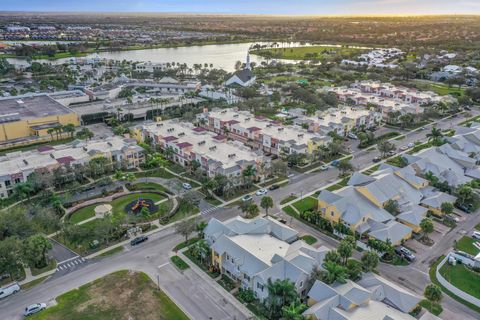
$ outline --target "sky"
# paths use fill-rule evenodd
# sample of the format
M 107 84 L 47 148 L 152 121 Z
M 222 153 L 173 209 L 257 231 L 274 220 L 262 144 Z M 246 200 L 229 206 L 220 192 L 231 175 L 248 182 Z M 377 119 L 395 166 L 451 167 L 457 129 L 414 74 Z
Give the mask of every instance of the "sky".
M 294 1 L 280 0 L 83 0 L 79 1 L 63 0 L 0 0 L 0 11 L 50 11 L 65 12 L 69 11 L 78 12 L 155 12 L 200 13 L 254 14 L 308 15 L 350 15 L 381 14 L 480 14 L 480 0 L 298 0 Z

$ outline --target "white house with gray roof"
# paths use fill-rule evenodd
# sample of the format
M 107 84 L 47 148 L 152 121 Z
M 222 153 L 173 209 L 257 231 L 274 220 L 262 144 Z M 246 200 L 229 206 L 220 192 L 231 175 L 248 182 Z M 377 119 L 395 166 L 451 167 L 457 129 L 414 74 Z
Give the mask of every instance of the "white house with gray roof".
M 300 295 L 306 295 L 307 278 L 315 268 L 321 268 L 324 257 L 328 249 L 324 247 L 315 248 L 298 239 L 298 232 L 272 218 L 258 218 L 249 220 L 238 216 L 223 222 L 212 218 L 205 230 L 205 239 L 212 249 L 212 263 L 225 275 L 240 283 L 243 288 L 252 290 L 258 299 L 263 300 L 268 296 L 267 284 L 269 280 L 274 281 L 287 279 L 295 284 L 296 289 Z

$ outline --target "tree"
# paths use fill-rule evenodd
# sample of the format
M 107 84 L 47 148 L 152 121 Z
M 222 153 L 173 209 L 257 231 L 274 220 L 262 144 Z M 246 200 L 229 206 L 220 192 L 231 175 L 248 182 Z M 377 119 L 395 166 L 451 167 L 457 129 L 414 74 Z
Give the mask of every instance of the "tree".
M 353 248 L 350 242 L 345 240 L 342 240 L 337 248 L 337 251 L 339 255 L 342 259 L 342 264 L 345 265 L 346 265 L 348 258 L 350 258 L 352 254 L 353 250 Z
M 184 219 L 180 221 L 175 227 L 176 232 L 180 234 L 185 237 L 185 241 L 188 241 L 188 238 L 190 234 L 194 231 L 196 226 L 194 220 L 192 219 Z
M 448 202 L 443 202 L 441 205 L 441 212 L 446 215 L 449 215 L 453 213 L 454 207 L 452 203 Z
M 348 277 L 349 279 L 353 281 L 357 281 L 361 279 L 362 275 L 362 264 L 360 261 L 353 259 L 348 259 L 346 266 Z
M 283 280 L 276 280 L 274 283 L 269 277 L 267 284 L 268 296 L 265 301 L 265 305 L 269 314 L 269 319 L 279 319 L 282 314 L 282 308 L 285 306 L 289 306 L 293 303 L 298 303 L 299 297 L 294 284 L 287 279 Z
M 30 196 L 34 191 L 34 190 L 31 183 L 29 182 L 23 182 L 15 184 L 14 189 L 14 193 L 19 199 L 30 198 Z
M 338 169 L 341 173 L 341 175 L 345 175 L 347 171 L 348 172 L 353 171 L 353 166 L 349 160 L 345 159 L 339 162 L 337 167 Z
M 424 235 L 424 237 L 428 239 L 428 234 L 434 231 L 434 227 L 432 222 L 430 219 L 426 218 L 424 218 L 420 223 L 420 227 Z
M 54 138 L 53 135 L 55 131 L 53 128 L 49 128 L 47 131 L 47 132 L 51 137 L 52 142 Z
M 208 224 L 204 221 L 200 221 L 196 226 L 196 231 L 198 232 L 198 236 L 199 238 L 203 238 L 204 236 L 204 231 Z
M 379 142 L 378 141 L 377 148 L 381 154 L 382 157 L 384 157 L 391 151 L 395 150 L 395 145 L 394 145 L 388 141 L 384 140 L 383 140 Z
M 331 250 L 327 252 L 324 259 L 324 262 L 332 262 L 338 264 L 342 263 L 341 262 L 341 258 L 340 256 L 336 250 Z
M 250 203 L 246 209 L 246 217 L 251 219 L 252 218 L 256 217 L 259 213 L 259 209 L 257 205 L 254 203 Z
M 71 136 L 69 137 L 73 138 L 75 132 L 75 128 L 74 124 L 70 123 L 68 124 L 66 124 L 63 128 L 64 132 L 66 132 Z
M 457 188 L 456 194 L 460 203 L 462 204 L 466 204 L 471 202 L 473 199 L 473 190 L 470 186 L 466 185 L 462 185 Z
M 247 188 L 250 187 L 250 186 L 252 182 L 254 176 L 255 178 L 256 172 L 255 166 L 254 168 L 253 165 L 249 165 L 242 171 L 242 175 L 244 182 L 244 184 Z
M 22 261 L 21 246 L 21 242 L 15 237 L 8 237 L 0 242 L 0 274 L 8 273 L 12 281 L 14 281 L 19 271 L 22 267 L 21 263 Z
M 39 268 L 45 267 L 48 264 L 46 254 L 48 250 L 52 248 L 51 242 L 43 235 L 38 234 L 29 237 L 23 242 L 22 247 L 23 259 L 29 266 Z
M 325 270 L 322 274 L 322 281 L 323 281 L 328 284 L 332 284 L 333 282 L 337 281 L 341 283 L 345 283 L 346 275 L 347 277 L 347 270 L 344 266 L 337 264 L 333 262 L 325 262 L 323 266 Z
M 273 207 L 273 201 L 272 197 L 268 196 L 263 196 L 265 197 L 262 197 L 260 205 L 265 211 L 266 215 L 268 216 L 268 209 Z
M 427 285 L 424 290 L 424 295 L 426 299 L 430 302 L 430 310 L 431 308 L 433 303 L 438 303 L 441 301 L 442 297 L 442 292 L 439 286 L 435 284 L 431 283 L 432 284 Z
M 287 306 L 283 306 L 282 309 L 282 319 L 287 320 L 302 320 L 307 319 L 301 314 L 307 309 L 306 305 L 303 304 L 297 301 L 294 302 Z
M 379 258 L 377 254 L 375 252 L 371 251 L 366 251 L 362 256 L 361 260 L 362 264 L 362 267 L 365 272 L 371 272 L 375 271 L 377 267 L 379 262 Z
M 400 212 L 400 210 L 399 205 L 397 200 L 390 199 L 385 203 L 384 208 L 384 209 L 390 213 L 395 216 L 399 214 Z
M 440 145 L 442 141 L 443 133 L 442 135 L 441 129 L 439 129 L 435 127 L 433 127 L 431 131 L 431 132 L 426 135 L 428 137 L 428 141 L 435 145 Z

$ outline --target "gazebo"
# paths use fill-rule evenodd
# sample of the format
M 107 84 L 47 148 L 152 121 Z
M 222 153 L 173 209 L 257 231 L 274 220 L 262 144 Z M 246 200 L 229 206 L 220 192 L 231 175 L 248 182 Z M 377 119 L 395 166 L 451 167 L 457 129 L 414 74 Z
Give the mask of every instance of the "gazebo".
M 112 206 L 109 204 L 102 204 L 98 206 L 96 206 L 94 210 L 96 215 L 103 215 L 108 214 L 112 212 Z

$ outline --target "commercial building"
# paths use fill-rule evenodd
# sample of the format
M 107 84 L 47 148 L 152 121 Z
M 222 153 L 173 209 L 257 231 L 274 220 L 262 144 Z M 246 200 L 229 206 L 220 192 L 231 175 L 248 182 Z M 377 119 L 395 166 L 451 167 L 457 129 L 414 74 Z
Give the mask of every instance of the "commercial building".
M 69 108 L 56 101 L 46 94 L 40 94 L 38 95 L 28 95 L 4 98 L 0 98 L 0 147 L 13 146 L 17 144 L 26 144 L 34 142 L 39 139 L 49 137 L 48 130 L 56 127 L 60 125 L 72 124 L 76 126 L 80 124 L 78 115 Z
M 84 141 L 77 140 L 71 143 L 67 144 L 52 146 L 42 146 L 34 150 L 12 152 L 0 157 L 0 198 L 5 198 L 11 195 L 15 184 L 26 181 L 29 175 L 35 172 L 42 173 L 53 170 L 63 165 L 85 164 L 96 158 L 103 157 L 115 163 L 123 165 L 128 169 L 136 168 L 144 161 L 143 148 L 137 145 L 135 140 L 131 139 L 126 139 L 116 136 L 105 139 Z
M 273 282 L 277 280 L 287 280 L 293 282 L 298 293 L 302 296 L 306 295 L 308 288 L 308 280 L 314 268 L 321 268 L 325 255 L 329 251 L 326 247 L 315 248 L 298 239 L 298 232 L 272 218 L 266 218 L 244 219 L 240 217 L 235 217 L 229 220 L 222 222 L 214 218 L 209 223 L 205 230 L 205 238 L 212 251 L 212 264 L 219 269 L 221 273 L 236 281 L 245 289 L 251 289 L 254 293 L 255 297 L 262 301 L 268 297 L 267 283 L 269 279 Z
M 330 137 L 325 135 L 309 132 L 299 126 L 284 126 L 281 122 L 269 119 L 262 116 L 255 116 L 247 111 L 240 111 L 234 107 L 230 109 L 215 109 L 210 112 L 206 112 L 197 116 L 200 124 L 209 130 L 245 144 L 256 150 L 262 150 L 267 153 L 276 155 L 298 153 L 312 154 L 318 147 L 331 141 Z
M 253 166 L 256 169 L 257 179 L 263 179 L 265 170 L 269 168 L 269 159 L 263 156 L 262 152 L 254 152 L 249 148 L 238 142 L 227 141 L 227 137 L 223 135 L 210 132 L 202 127 L 196 127 L 192 124 L 175 120 L 169 120 L 156 123 L 147 124 L 140 126 L 135 129 L 138 138 L 144 140 L 148 139 L 164 150 L 171 150 L 172 154 L 171 159 L 183 166 L 188 166 L 195 161 L 199 163 L 201 168 L 206 171 L 207 175 L 210 177 L 220 174 L 233 178 L 240 178 L 242 171 L 249 166 Z

